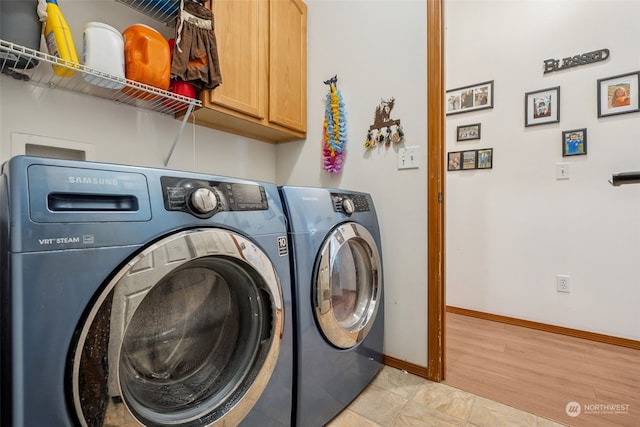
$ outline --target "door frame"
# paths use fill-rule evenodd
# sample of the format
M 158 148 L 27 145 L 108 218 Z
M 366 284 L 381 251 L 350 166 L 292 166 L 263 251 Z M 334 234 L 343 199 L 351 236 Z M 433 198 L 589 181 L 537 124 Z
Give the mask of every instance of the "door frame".
M 443 0 L 427 0 L 427 176 L 427 241 L 428 245 L 427 254 L 427 284 L 428 288 L 427 297 L 427 378 L 432 381 L 440 382 L 445 379 L 445 259 L 445 206 L 444 202 L 445 184 L 444 161 L 445 155 L 444 74 L 444 47 Z

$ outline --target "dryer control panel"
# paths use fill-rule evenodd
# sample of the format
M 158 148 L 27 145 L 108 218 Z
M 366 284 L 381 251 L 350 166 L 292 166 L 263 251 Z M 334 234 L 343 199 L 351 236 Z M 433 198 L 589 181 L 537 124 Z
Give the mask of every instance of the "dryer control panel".
M 350 215 L 356 212 L 366 212 L 370 211 L 369 203 L 366 195 L 362 194 L 353 194 L 331 193 L 332 202 L 333 202 L 334 211 L 343 213 Z
M 256 184 L 208 181 L 186 178 L 162 176 L 161 181 L 165 210 L 187 212 L 200 218 L 208 218 L 221 211 L 245 211 L 268 210 L 268 203 L 264 187 Z

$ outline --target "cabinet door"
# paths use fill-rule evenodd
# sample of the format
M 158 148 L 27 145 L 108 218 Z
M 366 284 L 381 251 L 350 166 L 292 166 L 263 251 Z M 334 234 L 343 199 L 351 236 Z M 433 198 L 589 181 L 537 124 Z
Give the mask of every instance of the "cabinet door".
M 266 117 L 266 112 L 268 91 L 267 87 L 268 19 L 268 3 L 264 0 L 212 0 L 212 6 L 217 44 L 222 77 L 222 83 L 219 87 L 212 91 L 211 102 L 262 120 Z
M 306 91 L 307 59 L 306 55 L 307 47 L 307 23 L 306 6 L 301 0 L 270 0 L 270 24 L 269 45 L 270 49 L 269 72 L 269 121 L 278 125 L 306 133 Z

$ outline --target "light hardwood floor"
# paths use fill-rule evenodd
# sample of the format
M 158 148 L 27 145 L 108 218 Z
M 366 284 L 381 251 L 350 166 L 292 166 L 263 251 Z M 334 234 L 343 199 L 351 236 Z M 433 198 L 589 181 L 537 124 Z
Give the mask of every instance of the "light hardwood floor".
M 595 342 L 451 313 L 446 314 L 446 377 L 445 384 L 513 407 L 575 427 L 597 427 L 640 426 L 640 351 L 623 347 Z M 567 405 L 572 406 L 574 416 L 580 410 L 579 415 L 571 417 L 567 413 Z

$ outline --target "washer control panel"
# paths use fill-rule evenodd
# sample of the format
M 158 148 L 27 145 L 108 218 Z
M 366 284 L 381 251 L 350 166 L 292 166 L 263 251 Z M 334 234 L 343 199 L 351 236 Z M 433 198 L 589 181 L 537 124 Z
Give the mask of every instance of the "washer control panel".
M 221 211 L 241 211 L 268 210 L 268 202 L 264 187 L 256 184 L 221 182 L 199 180 L 195 179 L 163 176 L 161 181 L 165 210 L 186 212 L 201 218 L 208 218 Z
M 367 197 L 363 194 L 353 194 L 331 193 L 332 202 L 333 202 L 334 211 L 343 213 L 349 216 L 356 212 L 368 212 L 370 209 Z

